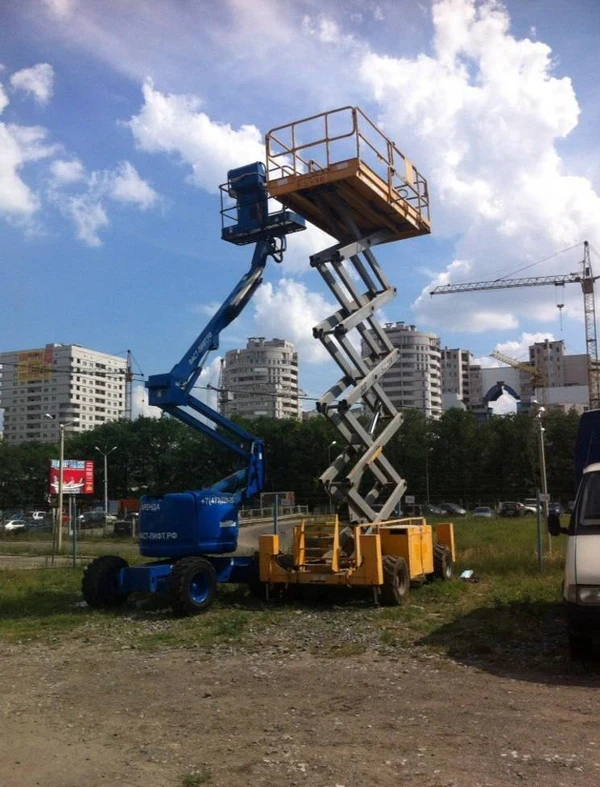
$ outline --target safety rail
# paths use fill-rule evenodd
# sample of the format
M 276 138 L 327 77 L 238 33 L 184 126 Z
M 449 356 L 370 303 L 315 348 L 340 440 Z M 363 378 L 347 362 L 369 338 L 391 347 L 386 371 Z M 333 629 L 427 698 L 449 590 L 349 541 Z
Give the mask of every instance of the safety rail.
M 340 174 L 344 168 L 350 168 L 353 161 L 360 161 L 363 177 L 372 181 L 371 186 L 380 191 L 384 183 L 385 198 L 392 205 L 406 204 L 411 206 L 422 221 L 430 222 L 428 190 L 426 180 L 389 138 L 357 107 L 346 106 L 277 127 L 268 132 L 266 139 L 267 155 L 267 180 L 270 193 L 280 186 L 285 186 L 289 180 L 313 175 L 322 176 Z

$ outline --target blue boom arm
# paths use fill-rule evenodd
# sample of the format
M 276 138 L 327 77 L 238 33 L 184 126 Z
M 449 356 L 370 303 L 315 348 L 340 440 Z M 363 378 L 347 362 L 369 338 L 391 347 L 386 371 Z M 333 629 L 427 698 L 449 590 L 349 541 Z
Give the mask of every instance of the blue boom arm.
M 287 210 L 269 214 L 264 164 L 256 163 L 229 172 L 227 184 L 221 187 L 221 194 L 235 201 L 232 207 L 221 208 L 224 221 L 234 221 L 222 229 L 222 238 L 237 245 L 256 243 L 250 267 L 182 358 L 169 373 L 150 376 L 146 385 L 149 392 L 149 404 L 156 406 L 191 427 L 223 445 L 246 462 L 246 467 L 211 486 L 211 492 L 233 492 L 239 501 L 256 494 L 264 487 L 264 470 L 263 445 L 260 440 L 195 397 L 192 391 L 203 369 L 209 353 L 219 347 L 220 334 L 243 310 L 262 281 L 262 275 L 269 256 L 280 262 L 285 246 L 285 235 L 305 228 L 305 221 L 296 214 Z

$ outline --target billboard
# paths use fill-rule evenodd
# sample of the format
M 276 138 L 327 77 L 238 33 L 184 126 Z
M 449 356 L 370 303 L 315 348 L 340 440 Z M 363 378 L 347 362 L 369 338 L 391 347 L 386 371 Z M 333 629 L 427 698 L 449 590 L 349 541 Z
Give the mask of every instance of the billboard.
M 18 382 L 22 383 L 42 381 L 47 381 L 52 379 L 53 348 L 49 347 L 42 350 L 23 351 L 18 354 L 17 375 Z
M 94 494 L 94 462 L 89 460 L 64 460 L 63 465 L 63 494 Z M 51 460 L 50 464 L 49 481 L 49 488 L 50 494 L 59 494 L 59 472 L 60 464 L 59 460 Z

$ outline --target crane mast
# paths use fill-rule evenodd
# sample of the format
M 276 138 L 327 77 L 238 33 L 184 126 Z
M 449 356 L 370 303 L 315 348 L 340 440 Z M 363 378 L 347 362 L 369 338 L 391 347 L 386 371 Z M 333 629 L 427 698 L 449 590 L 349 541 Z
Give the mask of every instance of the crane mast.
M 500 278 L 493 280 L 474 282 L 466 282 L 437 286 L 431 291 L 430 296 L 447 294 L 550 285 L 561 286 L 572 283 L 579 283 L 582 289 L 584 313 L 587 365 L 587 371 L 589 402 L 591 410 L 600 408 L 600 380 L 598 372 L 598 350 L 595 305 L 595 283 L 598 277 L 593 275 L 590 256 L 590 250 L 588 241 L 584 241 L 583 245 L 584 249 L 581 272 L 574 272 L 569 274 L 519 278 Z

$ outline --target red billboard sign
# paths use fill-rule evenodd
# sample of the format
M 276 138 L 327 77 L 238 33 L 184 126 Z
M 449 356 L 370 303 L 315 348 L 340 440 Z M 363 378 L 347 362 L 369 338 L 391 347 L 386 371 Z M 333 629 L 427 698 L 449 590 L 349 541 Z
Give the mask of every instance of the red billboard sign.
M 63 465 L 63 481 L 62 488 L 63 494 L 94 494 L 94 461 L 80 460 L 64 460 Z M 49 490 L 51 494 L 59 494 L 59 468 L 60 464 L 59 460 L 51 460 L 49 476 Z

